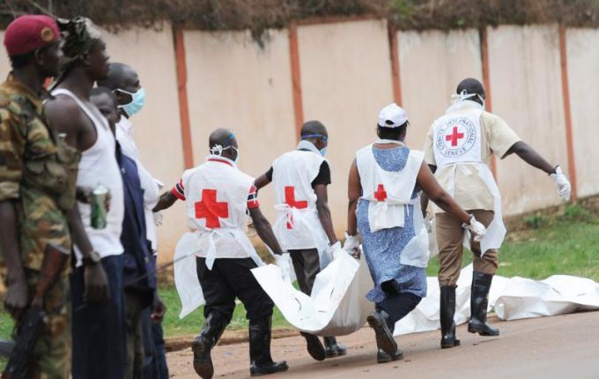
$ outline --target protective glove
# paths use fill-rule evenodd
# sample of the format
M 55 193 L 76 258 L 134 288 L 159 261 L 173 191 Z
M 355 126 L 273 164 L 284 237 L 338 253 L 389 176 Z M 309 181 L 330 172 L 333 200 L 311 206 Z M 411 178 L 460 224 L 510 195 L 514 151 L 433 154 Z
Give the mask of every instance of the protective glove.
M 279 255 L 275 255 L 276 263 L 277 265 L 281 270 L 283 280 L 287 281 L 291 281 L 290 276 L 290 254 L 287 252 L 282 253 L 284 254 Z
M 153 212 L 153 214 L 154 224 L 157 226 L 162 226 L 163 222 L 163 216 L 161 212 Z
M 346 239 L 343 248 L 346 252 L 356 258 L 360 256 L 360 245 L 359 241 L 358 236 L 357 234 L 352 236 L 348 235 L 349 234 L 345 233 L 345 237 Z
M 474 216 L 472 215 L 468 224 L 464 223 L 463 227 L 468 230 L 473 234 L 474 238 L 473 238 L 475 242 L 480 242 L 484 237 L 486 233 L 486 229 L 484 225 L 476 220 Z
M 345 253 L 342 248 L 341 243 L 342 242 L 338 241 L 337 242 L 329 247 L 329 251 L 331 256 L 333 260 L 337 258 L 337 256 L 338 258 L 340 253 Z
M 554 173 L 550 175 L 555 184 L 557 188 L 557 191 L 559 195 L 563 200 L 568 201 L 570 200 L 571 190 L 571 185 L 568 179 L 565 174 L 563 174 L 561 167 L 557 166 Z
M 426 229 L 427 233 L 431 233 L 433 229 L 432 224 L 433 218 L 429 215 L 428 211 L 423 219 L 424 225 Z

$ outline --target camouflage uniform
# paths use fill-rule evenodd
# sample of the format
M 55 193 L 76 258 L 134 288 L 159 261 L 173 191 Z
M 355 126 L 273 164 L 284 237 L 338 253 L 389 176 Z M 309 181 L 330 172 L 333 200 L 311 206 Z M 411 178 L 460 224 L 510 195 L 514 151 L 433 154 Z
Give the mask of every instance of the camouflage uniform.
M 65 213 L 73 207 L 75 199 L 75 185 L 80 154 L 66 145 L 63 138 L 56 136 L 44 116 L 41 96 L 10 76 L 0 87 L 0 201 L 15 201 L 17 211 L 20 252 L 31 299 L 37 286 L 45 247 L 49 243 L 64 247 L 67 251 L 71 251 L 71 240 Z M 44 306 L 48 316 L 47 324 L 35 348 L 35 366 L 31 371 L 31 378 L 68 378 L 70 369 L 69 361 L 70 351 L 70 325 L 67 307 L 68 289 L 67 268 L 61 277 L 47 293 Z

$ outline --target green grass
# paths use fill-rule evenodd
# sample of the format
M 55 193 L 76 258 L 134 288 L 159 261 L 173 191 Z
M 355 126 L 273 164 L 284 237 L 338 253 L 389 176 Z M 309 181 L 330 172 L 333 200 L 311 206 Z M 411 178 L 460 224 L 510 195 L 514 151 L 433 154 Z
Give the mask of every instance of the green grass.
M 160 289 L 160 295 L 168 308 L 163 325 L 165 336 L 172 337 L 172 336 L 198 334 L 203 323 L 204 319 L 203 313 L 204 307 L 202 306 L 187 316 L 183 319 L 179 319 L 179 315 L 181 308 L 179 297 L 174 286 Z M 248 325 L 246 318 L 246 313 L 243 304 L 237 304 L 232 320 L 227 329 L 246 329 Z M 272 321 L 273 328 L 291 327 L 283 317 L 279 310 L 275 308 Z
M 518 276 L 540 280 L 555 274 L 573 275 L 589 278 L 599 282 L 599 224 L 595 223 L 558 221 L 552 225 L 510 235 L 500 250 L 498 275 L 509 277 Z M 439 268 L 438 258 L 433 258 L 429 264 L 427 271 L 428 276 L 436 276 Z M 470 264 L 472 260 L 470 253 L 464 253 L 463 266 Z
M 0 312 L 0 338 L 5 339 L 10 339 L 12 332 L 12 328 L 13 324 L 12 320 L 9 315 L 5 312 Z M 7 363 L 7 361 L 4 357 L 0 357 L 0 371 L 2 371 Z

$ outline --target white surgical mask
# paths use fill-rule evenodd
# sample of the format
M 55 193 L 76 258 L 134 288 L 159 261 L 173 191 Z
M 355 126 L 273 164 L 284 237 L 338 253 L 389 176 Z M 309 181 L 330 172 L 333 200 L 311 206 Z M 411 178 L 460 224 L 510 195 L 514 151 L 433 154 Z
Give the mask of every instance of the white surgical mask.
M 130 103 L 118 106 L 128 115 L 126 116 L 131 117 L 139 112 L 143 107 L 145 103 L 145 90 L 142 86 L 139 90 L 133 93 L 120 89 L 114 90 L 130 95 L 132 99 Z
M 239 159 L 239 149 L 233 146 L 224 147 L 224 149 L 222 146 L 217 144 L 210 149 L 211 154 L 215 155 L 220 156 L 222 155 L 222 151 L 229 149 L 234 149 L 236 152 L 236 157 L 233 161 L 237 163 Z

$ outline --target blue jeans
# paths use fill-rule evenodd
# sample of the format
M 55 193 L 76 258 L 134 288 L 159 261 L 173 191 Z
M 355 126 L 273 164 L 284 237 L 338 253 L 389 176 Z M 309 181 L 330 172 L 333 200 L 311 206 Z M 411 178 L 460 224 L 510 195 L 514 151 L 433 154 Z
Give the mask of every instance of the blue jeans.
M 123 284 L 123 255 L 105 257 L 101 261 L 109 283 L 110 299 L 101 302 L 87 303 L 83 301 L 84 287 L 84 267 L 76 268 L 71 276 L 72 312 L 72 379 L 123 379 L 125 370 L 125 336 L 124 313 Z

